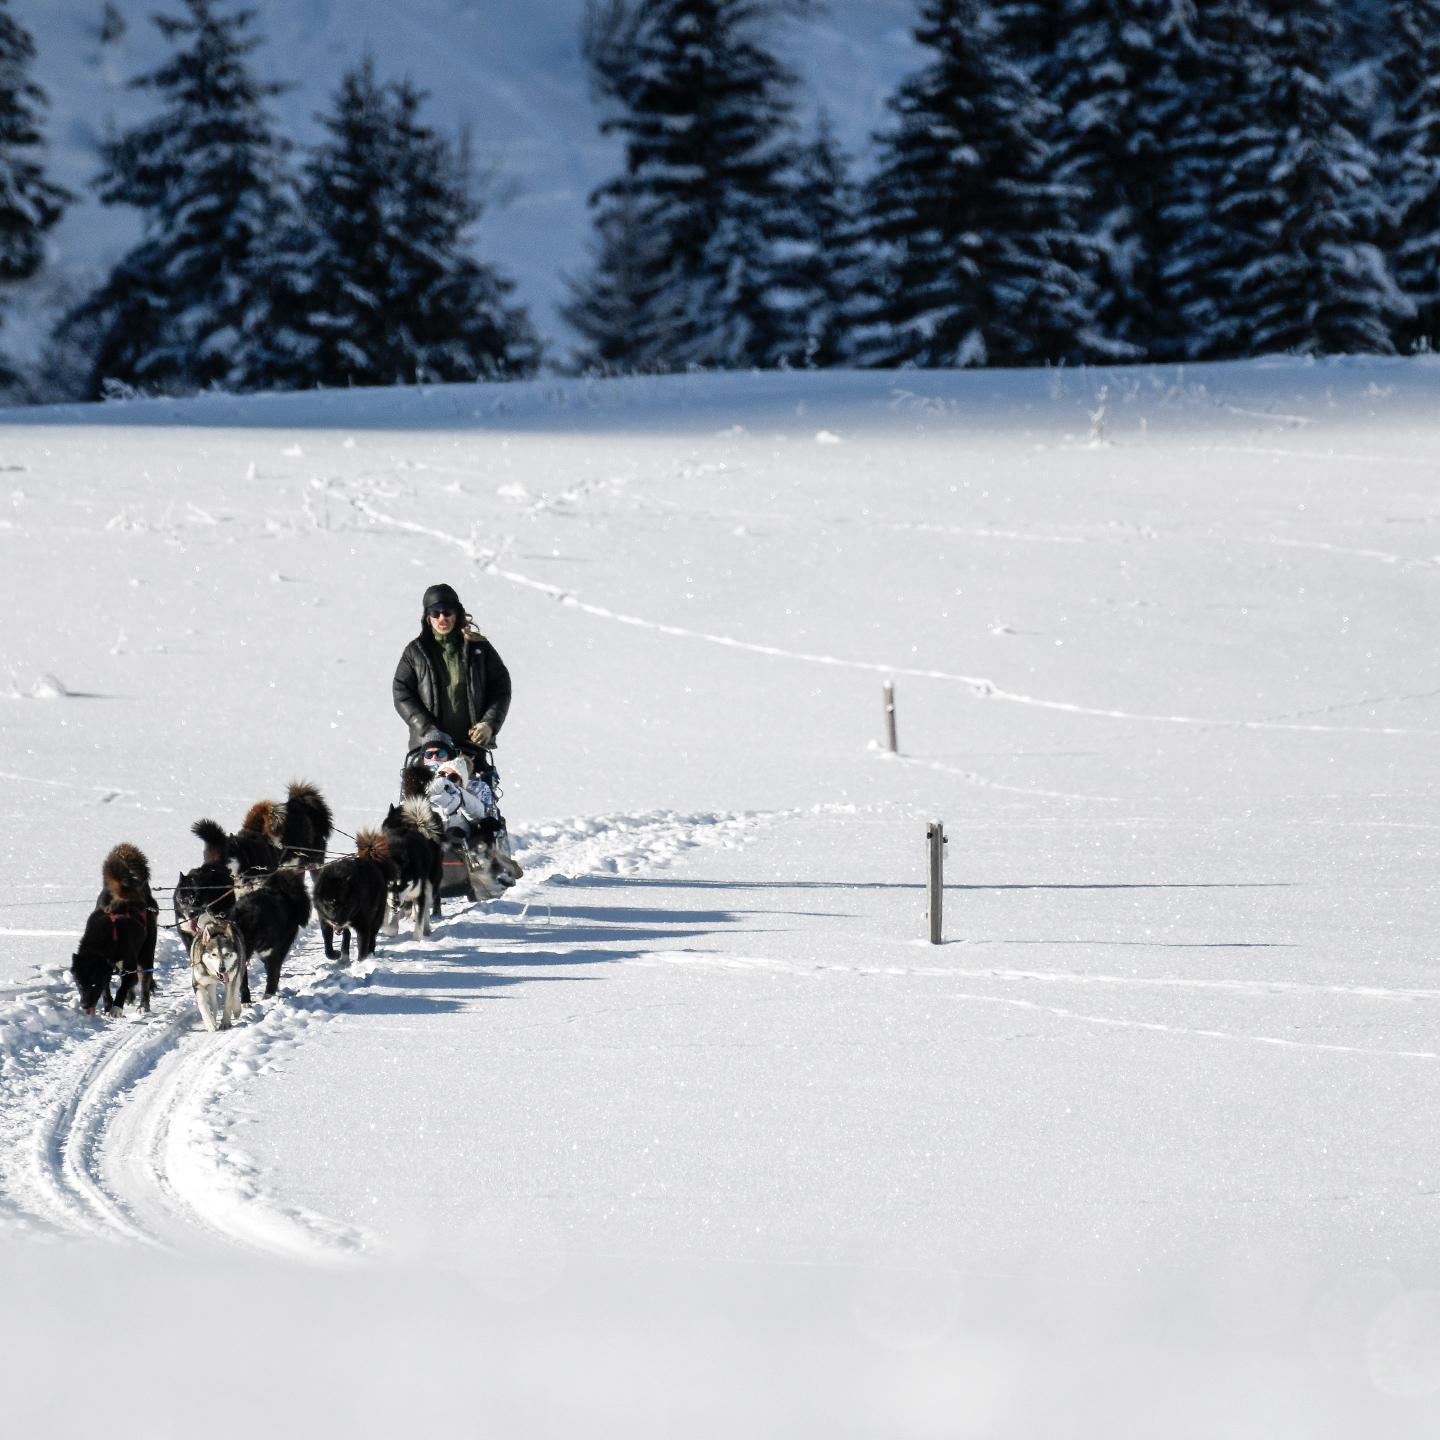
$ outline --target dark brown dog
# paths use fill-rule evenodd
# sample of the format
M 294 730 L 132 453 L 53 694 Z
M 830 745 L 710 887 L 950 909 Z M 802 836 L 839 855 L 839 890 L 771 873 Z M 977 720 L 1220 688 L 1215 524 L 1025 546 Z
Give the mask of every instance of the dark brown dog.
M 149 861 L 135 845 L 122 842 L 111 849 L 102 866 L 103 886 L 72 960 L 71 970 L 85 1013 L 94 1013 L 103 995 L 106 1014 L 122 1009 L 139 983 L 139 1010 L 149 1012 L 153 985 L 154 961 L 158 932 L 158 909 L 151 895 Z M 121 977 L 118 991 L 112 997 L 111 982 L 118 969 Z

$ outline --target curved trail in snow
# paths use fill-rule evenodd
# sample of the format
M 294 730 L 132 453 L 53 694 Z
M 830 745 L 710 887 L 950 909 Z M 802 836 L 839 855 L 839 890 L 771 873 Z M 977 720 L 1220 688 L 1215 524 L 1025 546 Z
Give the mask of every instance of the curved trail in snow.
M 457 549 L 486 573 L 516 586 L 549 596 L 563 605 L 593 617 L 668 636 L 702 642 L 757 655 L 884 676 L 934 680 L 966 686 L 980 699 L 1073 715 L 1130 722 L 1173 725 L 1200 729 L 1299 732 L 1303 733 L 1427 737 L 1440 735 L 1440 730 L 1422 727 L 1337 725 L 1282 718 L 1251 720 L 1137 712 L 1068 702 L 1004 690 L 990 679 L 936 668 L 897 665 L 825 655 L 739 639 L 625 613 L 580 599 L 572 590 L 500 567 L 495 550 L 438 528 L 389 514 L 362 497 L 327 486 L 325 493 L 344 500 L 368 519 L 389 529 L 420 535 Z M 1362 700 L 1327 707 L 1335 711 L 1378 702 Z
M 172 1248 L 222 1244 L 277 1257 L 329 1262 L 363 1253 L 369 1242 L 361 1232 L 307 1211 L 270 1192 L 232 1140 L 232 1099 L 248 1078 L 269 1068 L 312 1029 L 344 1014 L 348 997 L 386 967 L 424 956 L 425 944 L 392 939 L 364 962 L 330 961 L 313 929 L 304 932 L 286 964 L 279 998 L 252 1004 L 230 1031 L 211 1033 L 201 1027 L 183 954 L 171 938 L 157 956 L 157 986 L 149 1017 L 129 1012 L 111 1021 L 80 1015 L 67 991 L 36 985 L 0 999 L 0 1035 L 5 1084 L 0 1096 L 0 1222 L 26 1232 Z M 462 941 L 471 928 L 521 922 L 547 881 L 589 873 L 637 873 L 664 866 L 684 849 L 703 844 L 736 845 L 774 816 L 660 812 L 584 817 L 541 826 L 520 850 L 527 876 L 495 910 L 451 906 L 439 929 Z
M 112 1021 L 87 1017 L 47 996 L 32 995 L 0 1014 L 0 1022 L 25 1024 L 25 1010 L 43 1009 L 27 1029 L 28 1064 L 7 1063 L 7 1085 L 0 1111 L 0 1172 L 6 1176 L 5 1198 L 16 1226 L 54 1234 L 170 1247 L 200 1241 L 235 1244 L 262 1253 L 323 1257 L 346 1239 L 327 1223 L 271 1200 L 252 1185 L 223 1145 L 205 1144 L 205 1115 L 224 1090 L 233 1049 L 325 983 L 323 951 L 308 936 L 292 958 L 286 989 L 299 992 L 251 1009 L 240 1026 L 216 1035 L 203 1030 L 191 995 L 186 963 L 172 941 L 157 959 L 157 987 L 149 1017 L 130 1011 Z

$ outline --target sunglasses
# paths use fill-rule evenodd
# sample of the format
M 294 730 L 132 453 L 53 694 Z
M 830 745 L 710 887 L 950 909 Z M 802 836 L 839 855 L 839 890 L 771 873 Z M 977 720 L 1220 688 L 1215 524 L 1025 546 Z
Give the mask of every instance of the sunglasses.
M 428 608 L 426 612 L 429 617 L 434 618 L 454 617 L 457 612 L 453 607 L 443 606 L 433 606 Z
M 423 758 L 427 760 L 447 760 L 453 758 L 452 752 L 446 747 L 432 747 L 426 748 L 423 752 Z

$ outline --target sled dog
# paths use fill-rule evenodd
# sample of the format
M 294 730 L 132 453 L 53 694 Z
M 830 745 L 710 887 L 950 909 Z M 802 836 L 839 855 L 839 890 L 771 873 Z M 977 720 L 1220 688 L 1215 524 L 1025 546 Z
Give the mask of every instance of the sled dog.
M 257 957 L 263 961 L 266 973 L 265 997 L 273 996 L 277 991 L 282 966 L 291 949 L 300 928 L 309 922 L 311 904 L 302 873 L 294 869 L 283 869 L 258 877 L 237 878 L 234 922 L 242 934 L 246 957 Z M 248 978 L 242 969 L 242 1001 L 250 1001 Z
M 441 885 L 443 859 L 441 823 L 434 812 L 424 800 L 406 800 L 397 805 L 391 805 L 381 829 L 395 871 L 390 890 L 390 911 L 385 927 L 386 934 L 398 935 L 401 908 L 409 907 L 412 916 L 414 938 L 421 941 L 428 933 L 432 906 Z
M 203 864 L 219 864 L 228 868 L 233 880 L 243 876 L 258 876 L 277 870 L 281 853 L 264 833 L 243 830 L 228 835 L 218 823 L 210 819 L 200 819 L 191 826 L 191 833 L 201 840 L 204 847 Z
M 173 898 L 177 929 L 188 951 L 192 949 L 201 917 L 207 914 L 220 920 L 233 914 L 235 899 L 234 881 L 227 866 L 213 861 L 178 876 Z
M 314 907 L 320 919 L 327 958 L 348 958 L 352 931 L 355 937 L 358 960 L 372 953 L 385 917 L 390 886 L 398 877 L 390 857 L 388 837 L 379 831 L 361 829 L 356 836 L 357 853 L 328 862 L 315 876 L 313 888 Z M 343 932 L 340 951 L 334 949 L 335 931 Z
M 149 1012 L 152 992 L 158 909 L 151 896 L 149 862 L 135 845 L 123 842 L 113 847 L 102 864 L 102 888 L 72 959 L 71 971 L 84 1013 L 94 1013 L 103 996 L 106 1014 L 122 1009 L 139 983 L 139 1010 Z M 112 997 L 111 982 L 117 970 L 122 974 L 119 988 Z
M 228 1029 L 239 1012 L 243 1002 L 249 998 L 245 943 L 242 931 L 233 918 L 223 919 L 204 911 L 199 918 L 190 954 L 192 984 L 203 1024 L 207 1030 Z M 217 992 L 222 986 L 224 994 L 223 1011 L 217 1019 Z
M 307 782 L 294 781 L 289 784 L 285 803 L 266 800 L 256 802 L 246 814 L 239 833 L 262 836 L 279 851 L 279 865 L 318 866 L 324 863 L 325 854 L 333 829 L 333 818 L 329 807 L 317 788 Z

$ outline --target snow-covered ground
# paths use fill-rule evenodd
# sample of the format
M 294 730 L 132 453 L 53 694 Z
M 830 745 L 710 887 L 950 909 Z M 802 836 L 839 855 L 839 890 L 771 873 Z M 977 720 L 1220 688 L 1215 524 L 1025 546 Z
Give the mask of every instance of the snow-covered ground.
M 1440 365 L 1423 359 L 1099 372 L 722 376 L 162 402 L 6 414 L 0 449 L 0 1351 L 8 1434 L 276 1433 L 771 1436 L 1431 1436 L 1440 1417 L 1440 1000 L 1436 737 L 1440 737 Z M 75 1012 L 64 970 L 112 843 L 140 843 L 163 885 L 198 860 L 194 818 L 227 823 L 298 776 L 319 784 L 347 833 L 382 817 L 404 747 L 388 684 L 428 583 L 453 583 L 511 666 L 517 698 L 498 753 L 526 879 L 505 901 L 448 911 L 431 942 L 387 941 L 366 964 L 328 963 L 312 931 L 291 958 L 281 992 L 224 1035 L 202 1032 L 174 942 L 166 939 L 155 1013 L 106 1023 Z M 946 943 L 924 942 L 925 827 L 947 826 Z M 882 683 L 896 682 L 900 755 L 883 750 Z
M 556 313 L 567 296 L 565 279 L 586 273 L 592 230 L 587 198 L 621 163 L 616 140 L 602 136 L 581 51 L 583 0 L 261 0 L 252 32 L 264 41 L 250 59 L 256 75 L 287 87 L 269 103 L 281 135 L 302 147 L 322 138 L 317 116 L 329 110 L 343 72 L 371 54 L 382 79 L 408 78 L 430 94 L 422 118 L 451 136 L 465 134 L 488 210 L 474 237 L 477 253 L 510 276 L 556 360 L 566 359 L 574 337 Z M 104 45 L 98 37 L 103 0 L 10 0 L 9 8 L 37 42 L 35 76 L 49 98 L 45 129 L 51 175 L 75 194 L 77 200 L 54 233 L 50 268 L 12 297 L 0 338 L 0 351 L 28 359 L 44 344 L 62 296 L 93 285 L 140 233 L 135 211 L 100 206 L 90 187 L 99 167 L 97 147 L 107 135 L 154 114 L 155 96 L 127 85 L 171 53 L 151 16 L 181 13 L 179 0 L 110 0 L 127 25 L 119 39 Z M 919 54 L 910 36 L 918 12 L 914 0 L 827 0 L 822 7 L 777 25 L 772 41 L 805 82 L 798 98 L 801 124 L 812 128 L 816 107 L 824 106 L 840 139 L 858 156 L 881 121 L 886 97 Z

